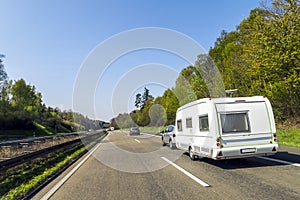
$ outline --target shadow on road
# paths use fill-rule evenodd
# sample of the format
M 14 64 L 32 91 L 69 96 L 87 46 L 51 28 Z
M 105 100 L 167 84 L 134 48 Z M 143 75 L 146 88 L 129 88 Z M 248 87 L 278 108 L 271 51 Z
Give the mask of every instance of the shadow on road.
M 288 164 L 282 163 L 274 161 L 267 160 L 257 157 L 250 157 L 246 158 L 242 158 L 223 160 L 214 160 L 207 158 L 202 158 L 198 160 L 201 162 L 206 162 L 204 163 L 210 164 L 223 169 L 227 169 L 229 170 L 233 169 L 252 168 L 262 167 L 279 166 L 290 165 Z M 273 158 L 273 159 L 285 161 L 293 163 L 300 163 L 300 155 L 292 153 L 286 152 L 288 151 L 282 151 L 284 152 L 279 152 L 272 156 L 268 156 L 268 158 Z

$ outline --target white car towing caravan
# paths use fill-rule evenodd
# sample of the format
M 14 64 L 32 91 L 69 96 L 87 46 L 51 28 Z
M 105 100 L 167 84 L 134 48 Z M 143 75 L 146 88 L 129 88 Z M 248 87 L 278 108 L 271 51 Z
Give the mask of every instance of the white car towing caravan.
M 177 148 L 188 151 L 191 159 L 195 159 L 196 156 L 203 157 L 208 157 L 217 160 L 253 156 L 270 155 L 276 153 L 278 148 L 275 123 L 271 105 L 267 97 L 257 96 L 255 97 L 246 97 L 218 98 L 214 99 L 208 98 L 196 100 L 181 107 L 177 110 L 176 117 L 176 127 L 175 131 L 176 137 L 175 142 Z

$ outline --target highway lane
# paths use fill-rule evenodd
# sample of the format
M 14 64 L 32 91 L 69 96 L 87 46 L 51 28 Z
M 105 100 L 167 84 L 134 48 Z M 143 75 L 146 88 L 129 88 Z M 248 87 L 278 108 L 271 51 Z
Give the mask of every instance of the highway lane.
M 94 153 L 53 195 L 50 199 L 300 199 L 300 167 L 283 164 L 258 158 L 250 158 L 221 161 L 215 161 L 208 159 L 203 159 L 196 161 L 191 161 L 188 156 L 179 152 L 181 156 L 176 160 L 173 155 L 177 150 L 173 151 L 166 147 L 162 147 L 160 137 L 151 137 L 143 135 L 134 137 L 124 133 L 115 131 L 108 136 Z M 160 157 L 164 157 L 170 160 L 174 160 L 175 164 L 211 186 L 209 187 L 204 187 L 175 167 L 169 164 Z M 57 182 L 56 180 L 37 195 L 34 199 L 41 199 Z M 130 173 L 125 171 L 129 168 L 140 170 L 137 164 L 143 165 L 141 168 L 149 169 L 149 171 L 144 173 Z M 142 159 L 143 155 L 151 154 L 151 152 L 159 152 L 153 155 L 158 157 L 152 159 L 153 163 Z M 146 165 L 157 165 L 163 163 L 167 166 L 156 170 Z M 128 153 L 128 158 L 121 158 L 116 155 L 121 150 Z M 295 160 L 300 157 L 293 153 Z M 108 158 L 112 163 L 104 163 Z M 136 156 L 131 157 L 131 153 Z

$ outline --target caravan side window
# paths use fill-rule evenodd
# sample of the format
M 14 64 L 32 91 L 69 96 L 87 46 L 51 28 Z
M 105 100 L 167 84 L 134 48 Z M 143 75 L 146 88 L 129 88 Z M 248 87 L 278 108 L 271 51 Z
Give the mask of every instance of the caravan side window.
M 178 131 L 182 131 L 182 120 L 177 120 L 177 127 Z
M 192 128 L 192 118 L 186 118 L 186 128 Z
M 207 115 L 205 116 L 200 116 L 199 119 L 199 130 L 202 131 L 208 131 L 209 129 L 208 117 Z

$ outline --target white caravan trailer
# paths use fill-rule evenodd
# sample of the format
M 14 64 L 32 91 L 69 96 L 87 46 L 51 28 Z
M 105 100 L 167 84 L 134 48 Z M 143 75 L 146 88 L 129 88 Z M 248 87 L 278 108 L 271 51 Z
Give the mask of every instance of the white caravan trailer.
M 176 117 L 175 142 L 177 148 L 187 151 L 193 160 L 196 156 L 203 157 L 208 157 L 217 160 L 252 156 L 269 155 L 276 153 L 278 148 L 275 123 L 271 105 L 267 97 L 257 96 L 254 97 L 217 98 L 215 99 L 208 98 L 196 100 L 181 107 L 177 110 Z

